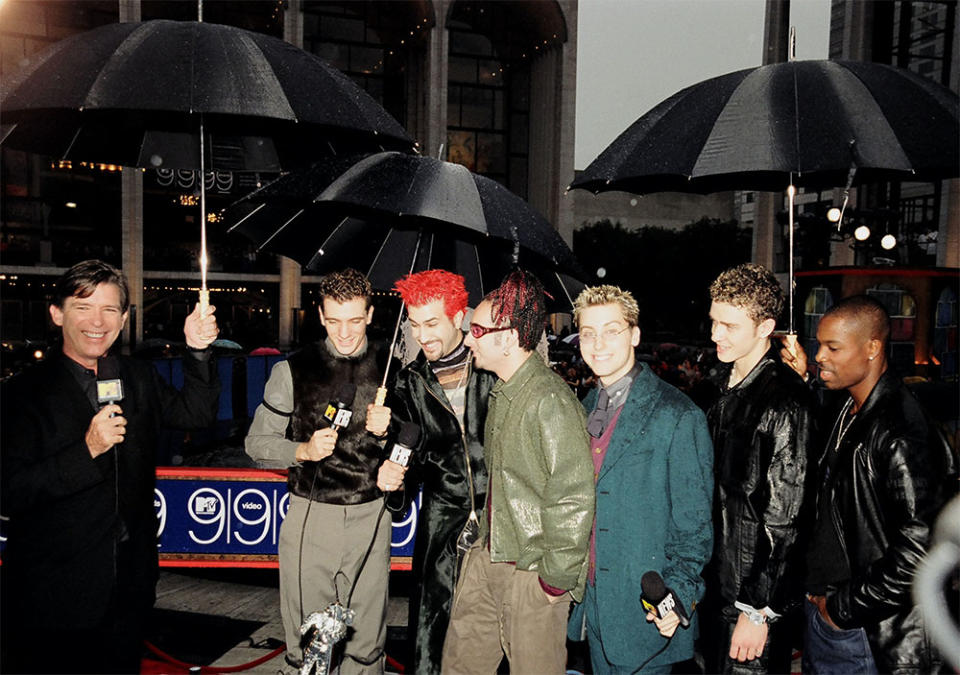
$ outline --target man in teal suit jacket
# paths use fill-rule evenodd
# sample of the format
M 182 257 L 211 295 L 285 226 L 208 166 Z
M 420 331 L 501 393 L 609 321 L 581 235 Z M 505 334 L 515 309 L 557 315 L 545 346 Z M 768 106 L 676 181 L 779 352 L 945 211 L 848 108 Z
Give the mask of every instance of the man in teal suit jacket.
M 712 551 L 711 509 L 713 484 L 712 463 L 713 451 L 704 415 L 684 394 L 659 379 L 649 368 L 634 359 L 634 347 L 639 344 L 638 307 L 631 293 L 606 285 L 584 289 L 575 303 L 575 317 L 580 333 L 580 348 L 584 359 L 599 379 L 599 387 L 585 398 L 596 483 L 596 515 L 591 541 L 588 583 L 584 601 L 575 605 L 567 631 L 572 640 L 588 639 L 593 673 L 670 673 L 671 664 L 692 658 L 697 630 L 696 604 L 705 591 L 701 573 Z M 641 605 L 641 579 L 647 571 L 658 572 L 691 618 L 689 627 L 679 628 L 675 611 L 655 620 Z

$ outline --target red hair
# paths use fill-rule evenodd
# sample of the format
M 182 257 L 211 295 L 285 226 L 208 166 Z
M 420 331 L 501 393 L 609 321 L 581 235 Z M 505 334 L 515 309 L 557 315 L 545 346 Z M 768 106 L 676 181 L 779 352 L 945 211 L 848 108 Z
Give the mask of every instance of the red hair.
M 440 269 L 433 269 L 410 274 L 397 281 L 394 286 L 394 290 L 399 292 L 403 301 L 406 306 L 421 306 L 438 299 L 444 302 L 445 314 L 451 319 L 459 312 L 465 309 L 467 305 L 468 297 L 463 276 Z
M 545 294 L 542 283 L 532 274 L 518 268 L 509 273 L 500 286 L 484 298 L 491 303 L 491 315 L 497 325 L 509 320 L 509 325 L 517 330 L 519 348 L 528 351 L 535 350 L 543 333 L 546 319 Z

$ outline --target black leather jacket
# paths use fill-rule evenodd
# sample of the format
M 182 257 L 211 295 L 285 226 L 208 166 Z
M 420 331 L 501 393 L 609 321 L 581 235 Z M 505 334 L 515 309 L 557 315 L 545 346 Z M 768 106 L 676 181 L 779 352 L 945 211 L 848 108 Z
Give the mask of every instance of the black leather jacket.
M 708 411 L 708 422 L 715 449 L 714 555 L 708 573 L 726 603 L 741 602 L 758 609 L 768 607 L 780 614 L 802 601 L 803 528 L 809 523 L 813 510 L 812 465 L 817 453 L 812 395 L 800 377 L 782 362 L 776 348 L 772 348 L 737 386 L 726 389 Z M 724 385 L 730 369 L 723 369 Z
M 926 553 L 931 526 L 944 503 L 956 490 L 956 459 L 943 434 L 927 418 L 921 406 L 896 375 L 889 370 L 883 374 L 843 436 L 832 483 L 821 486 L 819 499 L 830 499 L 832 519 L 850 567 L 851 579 L 827 592 L 827 611 L 839 628 L 865 628 L 879 672 L 934 672 L 940 660 L 932 648 L 918 609 L 911 598 L 911 587 L 916 567 Z M 824 454 L 834 451 L 836 428 Z
M 416 582 L 411 589 L 408 625 L 414 636 L 413 672 L 419 675 L 438 675 L 441 671 L 441 655 L 451 606 L 457 566 L 456 541 L 473 507 L 479 514 L 485 502 L 487 475 L 483 457 L 483 432 L 487 414 L 489 392 L 498 379 L 491 371 L 471 370 L 467 378 L 463 432 L 443 390 L 425 356 L 420 352 L 417 359 L 399 371 L 389 402 L 395 422 L 413 421 L 422 428 L 421 442 L 414 450 L 404 482 L 407 500 L 414 498 L 419 484 L 423 485 L 423 500 L 417 523 L 412 569 Z M 472 476 L 474 504 L 472 508 L 468 477 Z M 467 454 L 470 462 L 467 470 Z

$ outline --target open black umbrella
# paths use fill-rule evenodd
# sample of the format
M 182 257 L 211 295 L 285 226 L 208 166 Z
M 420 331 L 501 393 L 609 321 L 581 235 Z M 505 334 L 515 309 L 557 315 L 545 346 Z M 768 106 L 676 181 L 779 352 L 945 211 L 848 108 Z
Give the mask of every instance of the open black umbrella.
M 526 202 L 495 181 L 473 173 L 463 166 L 422 156 L 385 152 L 363 158 L 334 179 L 342 161 L 321 163 L 309 171 L 289 173 L 234 204 L 224 214 L 231 230 L 244 234 L 262 248 L 294 258 L 315 272 L 349 265 L 365 271 L 376 287 L 389 289 L 404 274 L 434 267 L 456 271 L 464 276 L 474 305 L 516 265 L 524 266 L 539 276 L 555 300 L 552 306 L 569 308 L 582 286 L 582 271 L 568 246 L 549 222 Z
M 617 190 L 641 194 L 662 191 L 705 193 L 729 190 L 785 191 L 787 186 L 825 188 L 845 185 L 851 167 L 858 183 L 885 180 L 927 181 L 956 176 L 960 167 L 958 97 L 950 90 L 910 71 L 876 63 L 814 60 L 778 63 L 734 72 L 695 84 L 671 96 L 634 122 L 578 176 L 571 186 L 596 192 Z
M 412 151 L 414 143 L 394 119 L 351 80 L 319 58 L 280 39 L 225 25 L 188 21 L 158 20 L 109 24 L 62 40 L 36 55 L 0 92 L 0 144 L 64 159 L 84 160 L 139 167 L 273 171 L 307 165 L 323 155 L 394 148 Z M 205 184 L 201 179 L 201 310 L 207 305 Z
M 878 63 L 834 61 L 788 61 L 730 73 L 698 83 L 671 96 L 636 121 L 612 142 L 569 186 L 597 192 L 616 190 L 641 194 L 663 191 L 706 193 L 729 190 L 787 191 L 790 201 L 790 294 L 790 333 L 793 328 L 793 197 L 796 187 L 825 188 L 884 180 L 931 181 L 960 175 L 960 113 L 960 100 L 955 92 L 909 71 Z
M 109 24 L 62 40 L 32 57 L 25 68 L 5 83 L 0 99 L 3 122 L 2 144 L 63 159 L 83 160 L 139 167 L 273 171 L 304 166 L 326 154 L 387 149 L 411 150 L 415 144 L 400 125 L 375 101 L 346 76 L 316 56 L 276 38 L 230 26 L 192 21 L 157 20 Z M 201 159 L 201 127 L 206 155 Z

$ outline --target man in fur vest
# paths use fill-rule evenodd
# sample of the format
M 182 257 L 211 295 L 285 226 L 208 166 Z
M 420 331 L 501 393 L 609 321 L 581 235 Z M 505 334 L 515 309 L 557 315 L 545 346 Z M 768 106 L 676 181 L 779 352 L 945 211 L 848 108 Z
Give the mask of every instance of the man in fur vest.
M 369 344 L 366 333 L 373 316 L 370 281 L 354 269 L 325 275 L 320 284 L 320 319 L 327 332 L 326 340 L 307 346 L 274 366 L 245 442 L 246 453 L 266 467 L 289 468 L 290 505 L 281 529 L 279 544 L 281 613 L 286 637 L 288 664 L 299 667 L 302 659 L 299 629 L 305 617 L 337 600 L 355 611 L 352 629 L 345 644 L 340 672 L 346 674 L 383 673 L 391 530 L 389 518 L 378 527 L 383 499 L 377 483 L 382 454 L 382 441 L 389 423 L 389 409 L 372 404 L 390 355 L 387 349 Z M 345 384 L 357 387 L 354 401 L 341 401 L 355 412 L 345 426 L 331 425 L 324 415 L 329 405 L 341 398 Z M 368 560 L 361 562 L 375 536 Z M 398 475 L 391 480 L 398 484 L 402 477 Z

